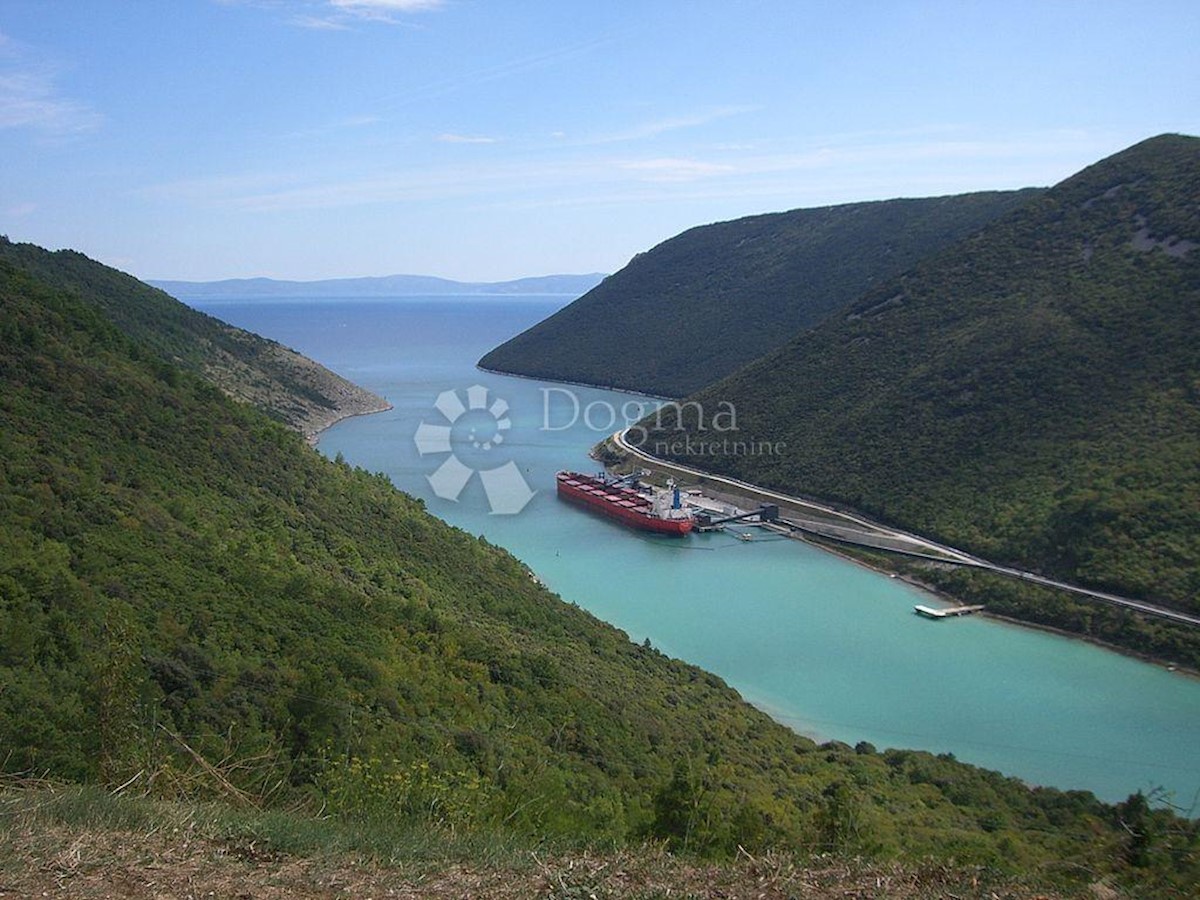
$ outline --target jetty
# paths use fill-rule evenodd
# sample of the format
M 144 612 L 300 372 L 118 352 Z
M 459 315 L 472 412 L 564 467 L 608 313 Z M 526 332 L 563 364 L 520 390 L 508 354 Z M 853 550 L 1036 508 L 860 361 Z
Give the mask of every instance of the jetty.
M 698 479 L 710 490 L 717 485 L 723 485 L 742 495 L 755 498 L 759 503 L 772 502 L 788 511 L 788 519 L 781 515 L 777 521 L 797 533 L 929 560 L 934 562 L 983 570 L 1038 585 L 1075 594 L 1148 615 L 1200 628 L 1200 615 L 1173 609 L 1152 603 L 1109 593 L 987 561 L 961 550 L 906 532 L 873 523 L 853 513 L 800 497 L 783 494 L 737 480 L 662 459 L 629 444 L 625 438 L 630 428 L 615 432 L 611 439 L 617 450 L 652 466 L 657 470 Z M 793 510 L 802 510 L 801 518 L 793 518 Z M 830 520 L 842 523 L 831 527 Z
M 961 606 L 942 608 L 934 608 L 919 604 L 914 606 L 914 613 L 929 619 L 941 619 L 964 616 L 984 610 L 984 605 Z

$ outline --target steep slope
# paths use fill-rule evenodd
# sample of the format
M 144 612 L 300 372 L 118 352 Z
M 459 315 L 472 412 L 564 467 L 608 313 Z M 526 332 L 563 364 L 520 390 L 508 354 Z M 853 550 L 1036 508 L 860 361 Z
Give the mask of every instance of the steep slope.
M 161 291 L 73 251 L 50 252 L 30 244 L 16 244 L 0 236 L 0 259 L 54 287 L 66 290 L 101 309 L 123 332 L 136 339 L 140 346 L 173 363 L 200 374 L 231 396 L 254 405 L 309 437 L 345 416 L 387 409 L 386 401 L 288 348 L 189 308 Z
M 1038 194 L 1036 190 L 862 203 L 755 216 L 691 229 L 638 256 L 579 300 L 485 355 L 480 364 L 483 368 L 543 378 L 596 384 L 676 397 L 698 390 L 775 348 L 881 281 L 903 272 L 925 256 L 969 234 Z
M 1066 858 L 1091 878 L 1111 873 L 1147 883 L 1193 877 L 1199 829 L 1148 808 L 1140 795 L 1116 809 L 1086 794 L 1040 790 L 930 754 L 812 745 L 747 705 L 715 677 L 642 646 L 540 588 L 512 556 L 432 518 L 382 478 L 318 456 L 295 435 L 123 336 L 94 305 L 0 261 L 0 704 L 0 770 L 136 787 L 154 794 L 313 810 L 363 824 L 410 822 L 459 834 L 484 827 L 542 838 L 623 841 L 643 835 L 716 854 L 773 845 L 876 855 L 929 856 L 1030 871 Z M 1151 830 L 1164 857 L 1146 856 Z
M 1200 610 L 1200 164 L 1200 138 L 1161 135 L 1087 168 L 1001 221 L 867 294 L 835 317 L 693 399 L 712 410 L 721 400 L 735 405 L 739 438 L 785 442 L 776 455 L 713 455 L 693 463 L 761 483 L 832 499 L 993 558 L 1184 609 Z M 670 415 L 649 445 L 672 433 L 676 421 Z M 693 408 L 686 417 L 692 437 L 700 437 Z

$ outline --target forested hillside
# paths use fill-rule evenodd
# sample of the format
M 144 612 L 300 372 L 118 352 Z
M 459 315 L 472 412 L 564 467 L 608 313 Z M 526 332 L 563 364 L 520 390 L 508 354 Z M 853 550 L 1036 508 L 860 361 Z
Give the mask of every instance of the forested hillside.
M 1200 608 L 1200 138 L 1169 135 L 1153 138 L 1088 168 L 952 249 L 875 288 L 833 318 L 694 398 L 704 406 L 726 401 L 736 406 L 739 438 L 785 442 L 778 455 L 714 455 L 692 463 L 766 485 L 828 498 L 998 560 L 1181 609 Z M 1010 588 L 979 577 L 934 575 L 962 595 L 986 599 L 1001 610 L 1091 634 L 1162 656 L 1200 661 L 1196 637 L 1137 623 L 1132 617 L 1031 589 Z M 671 416 L 648 446 L 676 432 Z M 702 437 L 690 408 L 685 423 L 693 437 Z
M 1034 191 L 990 192 L 933 198 L 879 201 L 761 215 L 693 228 L 634 258 L 628 265 L 569 306 L 490 352 L 479 362 L 484 368 L 541 378 L 581 382 L 676 397 L 696 391 L 779 346 L 871 288 L 1038 195 Z
M 654 838 L 676 849 L 722 856 L 769 847 L 983 865 L 1048 882 L 1114 879 L 1156 891 L 1196 883 L 1200 828 L 1149 807 L 1141 794 L 1115 808 L 1084 794 L 1038 789 L 928 753 L 813 745 L 746 704 L 716 677 L 645 647 L 544 590 L 511 555 L 433 518 L 382 478 L 321 457 L 293 433 L 158 356 L 111 325 L 98 305 L 0 262 L 0 771 L 128 788 L 160 797 L 215 798 L 243 806 L 309 811 L 356 824 L 411 822 L 448 837 L 496 830 L 525 841 L 628 842 Z
M 311 436 L 343 417 L 388 408 L 385 400 L 350 382 L 289 348 L 228 324 L 186 306 L 161 291 L 71 250 L 51 252 L 31 244 L 18 244 L 0 236 L 0 260 L 101 309 L 123 332 L 136 339 L 141 347 L 170 362 L 200 374 L 233 397 L 251 403 L 298 431 Z

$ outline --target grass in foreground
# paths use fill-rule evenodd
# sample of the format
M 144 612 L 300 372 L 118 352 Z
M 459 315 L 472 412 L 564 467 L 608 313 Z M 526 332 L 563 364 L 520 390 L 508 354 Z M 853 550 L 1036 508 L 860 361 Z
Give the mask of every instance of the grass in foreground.
M 616 850 L 539 846 L 496 835 L 465 836 L 402 825 L 367 827 L 297 814 L 243 810 L 219 804 L 172 803 L 110 794 L 101 789 L 27 780 L 0 786 L 0 894 L 2 898 L 39 896 L 85 898 L 117 897 L 312 898 L 340 897 L 521 898 L 790 898 L 861 897 L 922 898 L 1065 898 L 1011 879 L 997 880 L 981 869 L 943 864 L 877 864 L 825 855 L 804 859 L 781 854 L 740 856 L 724 865 L 673 856 L 653 844 Z M 1093 885 L 1087 897 L 1121 897 L 1105 885 Z

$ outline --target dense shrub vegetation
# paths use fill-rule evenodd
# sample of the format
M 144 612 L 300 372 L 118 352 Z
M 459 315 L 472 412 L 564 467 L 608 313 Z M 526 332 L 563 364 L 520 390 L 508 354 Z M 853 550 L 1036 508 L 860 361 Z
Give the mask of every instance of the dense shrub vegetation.
M 736 405 L 739 438 L 785 442 L 780 455 L 717 455 L 692 463 L 770 486 L 832 499 L 994 559 L 1182 609 L 1200 610 L 1200 204 L 1200 138 L 1163 135 L 1090 167 L 975 235 L 870 292 L 821 325 L 692 399 L 711 409 L 722 400 Z M 1143 625 L 1131 624 L 1129 647 L 1182 645 L 1190 663 L 1200 663 L 1195 636 L 1148 639 Z M 678 418 L 670 416 L 649 446 L 675 434 Z M 686 407 L 685 430 L 700 439 L 694 408 Z M 1063 613 L 1054 623 L 1087 631 L 1078 617 Z M 1036 592 L 1007 592 L 1014 611 Z M 1123 628 L 1106 628 L 1105 638 L 1121 643 Z
M 0 235 L 0 261 L 6 261 L 41 280 L 44 284 L 68 291 L 101 310 L 111 322 L 146 349 L 187 370 L 198 373 L 230 395 L 253 404 L 277 420 L 310 435 L 346 415 L 385 409 L 384 400 L 278 343 L 230 325 L 184 305 L 164 293 L 121 272 L 96 264 L 79 252 L 64 250 L 52 253 L 34 245 L 14 243 Z
M 135 785 L 161 796 L 316 810 L 361 824 L 407 820 L 435 829 L 500 829 L 517 836 L 614 843 L 653 837 L 681 850 L 720 856 L 763 847 L 947 860 L 1026 872 L 1043 879 L 1116 878 L 1153 890 L 1196 883 L 1200 830 L 1136 796 L 1119 808 L 1102 804 L 1089 794 L 1040 789 L 928 753 L 813 745 L 746 704 L 716 677 L 643 646 L 542 589 L 510 554 L 438 521 L 381 477 L 321 458 L 296 435 L 121 332 L 76 292 L 0 262 L 0 768 L 84 782 Z
M 696 391 L 783 344 L 796 333 L 853 300 L 880 281 L 898 275 L 924 257 L 968 235 L 1038 194 L 1034 190 L 862 203 L 755 216 L 693 228 L 634 258 L 626 267 L 559 312 L 490 352 L 479 363 L 486 368 L 543 378 L 590 383 L 677 397 Z

